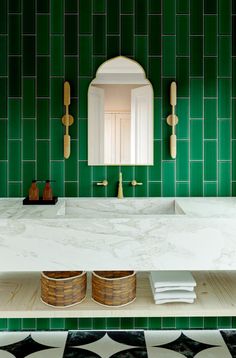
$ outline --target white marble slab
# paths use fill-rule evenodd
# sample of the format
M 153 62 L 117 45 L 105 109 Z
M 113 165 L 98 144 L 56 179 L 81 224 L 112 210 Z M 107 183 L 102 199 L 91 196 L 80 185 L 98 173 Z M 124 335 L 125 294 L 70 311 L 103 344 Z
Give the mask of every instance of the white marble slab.
M 74 199 L 60 199 L 56 206 L 23 207 L 20 199 L 0 199 L 0 271 L 81 270 L 109 270 L 113 269 L 158 270 L 236 270 L 236 198 L 179 198 L 175 200 L 168 198 L 132 199 L 119 200 L 115 198 L 107 199 L 78 198 Z

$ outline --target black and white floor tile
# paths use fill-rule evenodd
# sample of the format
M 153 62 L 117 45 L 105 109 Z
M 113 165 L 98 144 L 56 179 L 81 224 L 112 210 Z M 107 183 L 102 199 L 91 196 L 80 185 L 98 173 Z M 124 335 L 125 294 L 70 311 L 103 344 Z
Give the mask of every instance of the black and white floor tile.
M 219 331 L 213 330 L 209 331 L 205 330 L 171 331 L 121 331 L 75 331 L 63 332 L 59 331 L 53 332 L 0 332 L 0 358 L 106 358 L 236 358 L 236 330 L 230 330 Z

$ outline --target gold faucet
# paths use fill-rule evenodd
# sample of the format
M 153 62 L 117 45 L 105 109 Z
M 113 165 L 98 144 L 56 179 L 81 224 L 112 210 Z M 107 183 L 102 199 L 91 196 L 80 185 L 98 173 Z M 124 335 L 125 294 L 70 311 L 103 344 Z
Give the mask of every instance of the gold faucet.
M 118 192 L 117 198 L 120 199 L 124 198 L 123 193 L 122 178 L 122 174 L 120 171 L 119 175 L 119 179 Z

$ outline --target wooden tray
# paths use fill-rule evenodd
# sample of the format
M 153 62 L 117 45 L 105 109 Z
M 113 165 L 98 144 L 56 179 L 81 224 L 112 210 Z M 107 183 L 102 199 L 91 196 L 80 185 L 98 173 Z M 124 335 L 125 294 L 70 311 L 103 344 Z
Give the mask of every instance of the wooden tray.
M 58 199 L 57 195 L 56 197 L 55 195 L 52 200 L 43 200 L 42 196 L 41 198 L 40 196 L 39 200 L 29 200 L 29 199 L 28 195 L 24 200 L 23 198 L 23 205 L 55 205 L 57 203 Z

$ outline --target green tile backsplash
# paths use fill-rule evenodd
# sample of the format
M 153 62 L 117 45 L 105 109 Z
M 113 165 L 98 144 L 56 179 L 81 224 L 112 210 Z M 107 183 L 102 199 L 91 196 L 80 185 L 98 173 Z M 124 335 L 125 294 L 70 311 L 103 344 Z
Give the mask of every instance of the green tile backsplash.
M 0 0 L 0 7 L 0 179 L 0 196 L 25 196 L 32 178 L 55 179 L 54 192 L 60 196 L 116 196 L 119 167 L 87 167 L 87 89 L 99 65 L 108 58 L 121 55 L 133 58 L 141 63 L 154 87 L 154 167 L 123 167 L 125 196 L 230 196 L 236 194 L 236 175 L 233 166 L 236 162 L 235 140 L 236 136 L 236 40 L 236 9 L 235 0 L 26 0 Z M 71 128 L 72 154 L 69 160 L 63 160 L 63 127 L 60 121 L 64 111 L 62 97 L 64 80 L 70 81 L 72 98 L 71 111 L 76 121 Z M 169 153 L 169 138 L 171 129 L 164 120 L 170 111 L 169 98 L 169 85 L 172 80 L 176 80 L 178 85 L 178 98 L 177 113 L 180 121 L 177 127 L 178 153 L 176 161 L 171 159 Z M 96 188 L 95 182 L 106 178 L 110 181 L 108 189 Z M 142 187 L 130 188 L 127 183 L 134 178 L 145 183 Z
M 125 196 L 236 196 L 236 0 L 33 0 L 0 0 L 0 197 L 26 195 L 32 178 L 55 179 L 54 190 L 58 196 L 116 196 L 119 169 L 123 172 Z M 153 85 L 154 91 L 154 166 L 142 167 L 88 167 L 87 162 L 87 89 L 99 65 L 107 59 L 118 55 L 128 56 L 141 63 Z M 236 328 L 235 317 L 175 317 L 169 318 L 154 318 L 12 319 L 0 319 L 0 330 L 42 329 L 141 328 L 159 329 L 180 328 Z M 178 85 L 178 98 L 177 113 L 180 121 L 177 127 L 178 153 L 176 161 L 171 159 L 169 153 L 169 138 L 171 130 L 165 120 L 170 111 L 169 98 L 169 85 L 174 79 Z M 63 80 L 68 80 L 71 85 L 71 112 L 76 120 L 71 128 L 71 158 L 63 160 L 63 127 L 60 120 L 64 112 L 63 103 Z M 127 184 L 134 178 L 144 183 L 142 187 L 132 188 Z M 106 178 L 110 181 L 107 188 L 97 187 L 95 183 Z

